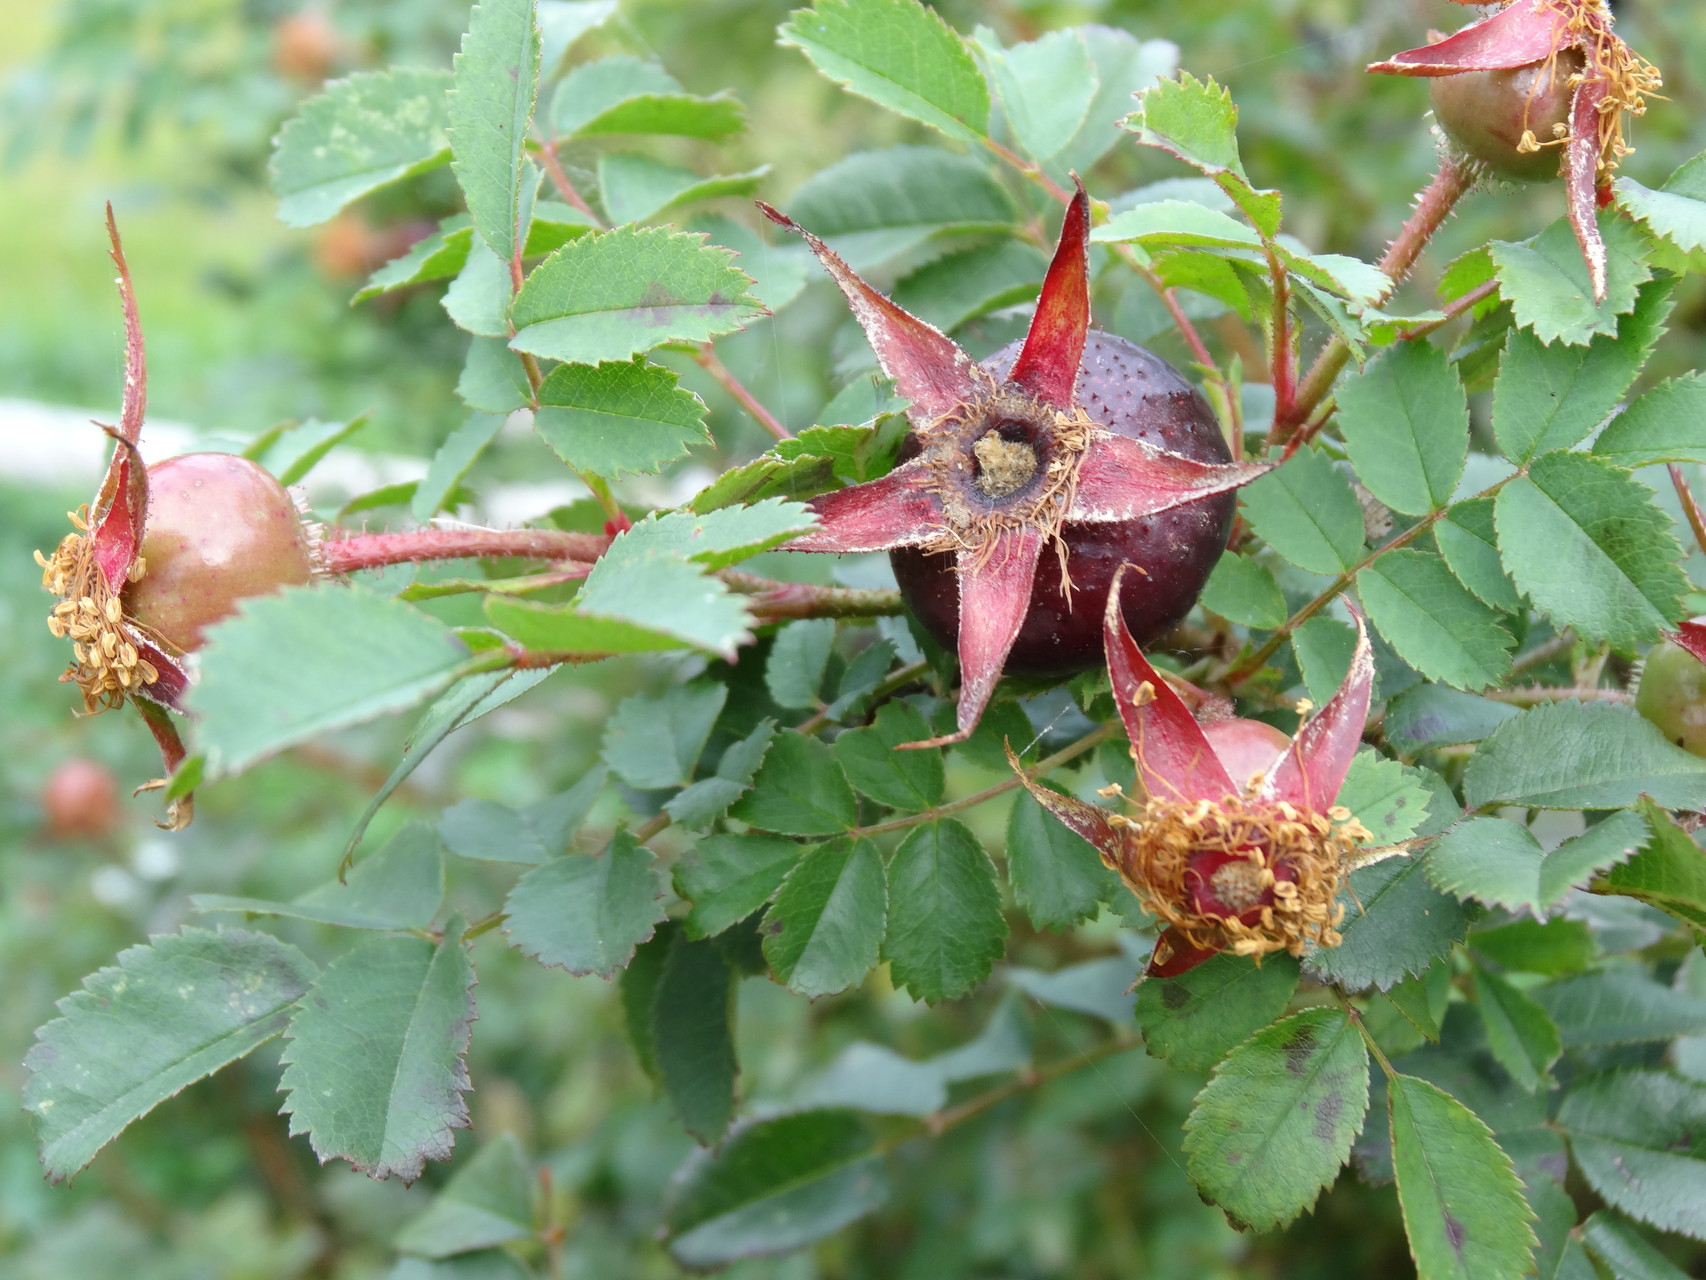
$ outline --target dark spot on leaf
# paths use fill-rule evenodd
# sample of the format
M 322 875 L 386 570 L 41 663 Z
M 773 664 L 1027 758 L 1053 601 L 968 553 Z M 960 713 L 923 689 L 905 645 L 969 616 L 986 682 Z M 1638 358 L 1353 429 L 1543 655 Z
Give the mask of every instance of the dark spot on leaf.
M 1343 1094 L 1333 1093 L 1319 1098 L 1314 1107 L 1315 1120 L 1312 1130 L 1313 1136 L 1324 1141 L 1331 1141 L 1335 1135 L 1335 1128 L 1343 1109 Z
M 1226 1154 L 1226 1159 L 1228 1163 L 1235 1166 L 1241 1162 L 1244 1153 L 1240 1151 L 1228 1151 Z
M 779 919 L 766 919 L 760 927 L 760 932 L 767 936 L 778 936 L 785 928 L 784 922 Z
M 1316 1046 L 1314 1028 L 1307 1026 L 1298 1028 L 1296 1033 L 1284 1048 L 1287 1070 L 1295 1075 L 1301 1075 L 1305 1073 L 1310 1058 Z
M 1444 1223 L 1448 1240 L 1454 1252 L 1461 1254 L 1466 1237 L 1465 1227 L 1448 1212 L 1444 1216 Z
M 1183 984 L 1177 983 L 1167 983 L 1162 988 L 1160 997 L 1163 1007 L 1170 1011 L 1175 1011 L 1189 1004 L 1191 997 L 1189 992 Z

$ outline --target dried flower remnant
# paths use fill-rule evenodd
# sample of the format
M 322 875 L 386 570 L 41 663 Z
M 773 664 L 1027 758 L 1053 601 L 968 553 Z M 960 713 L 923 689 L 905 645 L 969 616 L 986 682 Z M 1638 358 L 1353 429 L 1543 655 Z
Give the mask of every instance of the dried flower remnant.
M 1106 614 L 1105 637 L 1115 699 L 1133 745 L 1139 794 L 1130 814 L 1116 814 L 1028 783 L 1033 795 L 1070 829 L 1090 841 L 1148 911 L 1165 925 L 1147 971 L 1148 976 L 1175 977 L 1223 950 L 1253 956 L 1339 945 L 1343 906 L 1338 901 L 1353 851 L 1371 835 L 1336 799 L 1366 722 L 1373 674 L 1372 651 L 1363 619 L 1356 614 L 1358 637 L 1351 667 L 1340 689 L 1263 770 L 1238 785 L 1185 704 L 1143 657 L 1116 608 Z
M 1537 74 L 1509 83 L 1523 88 L 1516 108 L 1522 116 L 1513 129 L 1489 120 L 1492 131 L 1515 132 L 1517 140 L 1510 167 L 1521 177 L 1522 159 L 1549 148 L 1561 148 L 1569 218 L 1586 262 L 1596 301 L 1605 300 L 1606 256 L 1595 218 L 1595 209 L 1610 203 L 1612 171 L 1631 150 L 1624 137 L 1623 116 L 1644 114 L 1646 101 L 1663 83 L 1656 67 L 1631 50 L 1613 31 L 1614 19 L 1606 0 L 1510 0 L 1501 10 L 1443 39 L 1370 65 L 1370 72 L 1429 77 L 1477 77 L 1524 68 L 1538 68 Z M 1545 110 L 1533 110 L 1533 100 L 1552 94 L 1560 78 L 1569 100 L 1563 119 L 1531 128 Z
M 789 543 L 790 549 L 823 552 L 890 551 L 907 605 L 939 641 L 958 650 L 962 676 L 956 732 L 919 746 L 960 741 L 974 729 L 1004 668 L 1034 674 L 1059 674 L 1099 663 L 1101 609 L 1118 564 L 1136 559 L 1143 575 L 1128 583 L 1124 608 L 1147 639 L 1175 622 L 1190 608 L 1224 545 L 1235 489 L 1266 472 L 1266 464 L 1233 463 L 1203 398 L 1164 362 L 1124 339 L 1089 329 L 1088 198 L 1079 183 L 1023 345 L 979 364 L 940 331 L 906 312 L 865 283 L 824 243 L 766 204 L 759 207 L 775 222 L 802 235 L 849 301 L 885 371 L 911 403 L 912 430 L 890 475 L 814 500 L 821 527 Z

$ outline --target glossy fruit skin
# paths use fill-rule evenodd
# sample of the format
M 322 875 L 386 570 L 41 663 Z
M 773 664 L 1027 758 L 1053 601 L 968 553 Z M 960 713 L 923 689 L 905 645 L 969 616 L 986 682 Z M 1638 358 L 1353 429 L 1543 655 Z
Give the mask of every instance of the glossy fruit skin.
M 1229 777 L 1236 785 L 1245 786 L 1254 775 L 1271 771 L 1280 754 L 1291 742 L 1290 736 L 1276 727 L 1261 721 L 1243 718 L 1231 718 L 1202 724 L 1202 731 Z
M 125 613 L 186 653 L 200 646 L 205 628 L 230 615 L 240 600 L 310 580 L 312 563 L 308 536 L 296 507 L 283 486 L 259 465 L 233 454 L 199 453 L 169 458 L 148 467 L 149 498 L 145 534 L 140 550 L 146 568 L 143 577 L 124 590 Z
M 1654 646 L 1646 658 L 1635 697 L 1635 708 L 1659 729 L 1669 741 L 1696 755 L 1706 756 L 1706 665 L 1685 650 L 1669 642 L 1663 642 Z
M 1435 78 L 1430 81 L 1430 98 L 1436 119 L 1452 141 L 1499 177 L 1526 182 L 1546 181 L 1560 176 L 1564 147 L 1555 142 L 1554 125 L 1567 125 L 1573 92 L 1567 79 L 1582 69 L 1582 55 L 1574 49 L 1561 52 L 1551 64 L 1539 63 L 1517 68 L 1468 72 Z M 1529 153 L 1517 150 L 1525 128 L 1540 142 L 1553 144 Z
M 1045 547 L 1035 578 L 1029 609 L 1004 669 L 1014 675 L 1057 677 L 1103 664 L 1103 614 L 1114 574 L 1128 560 L 1143 570 L 1125 574 L 1121 607 L 1135 641 L 1142 646 L 1163 634 L 1186 616 L 1224 549 L 1237 503 L 1230 491 L 1135 521 L 1064 527 L 1072 595 L 1061 592 L 1059 557 Z M 1165 361 L 1120 336 L 1089 330 L 1079 372 L 1077 398 L 1092 420 L 1111 431 L 1197 461 L 1226 464 L 1232 458 L 1212 410 L 1199 392 Z M 958 644 L 959 598 L 954 556 L 904 548 L 891 552 L 891 561 L 904 603 L 933 639 L 952 652 Z M 982 363 L 999 381 L 1007 377 L 1021 346 L 1014 342 Z M 903 462 L 918 448 L 910 436 L 899 457 Z
M 44 782 L 41 801 L 49 836 L 58 841 L 103 839 L 113 834 L 121 822 L 119 786 L 111 770 L 97 761 L 83 757 L 70 757 L 60 762 Z

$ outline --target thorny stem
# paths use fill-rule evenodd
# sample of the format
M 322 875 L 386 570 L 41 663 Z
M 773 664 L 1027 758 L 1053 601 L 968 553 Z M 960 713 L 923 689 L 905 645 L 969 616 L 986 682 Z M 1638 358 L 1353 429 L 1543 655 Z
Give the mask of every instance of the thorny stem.
M 1280 420 L 1289 416 L 1295 393 L 1296 371 L 1289 312 L 1290 303 L 1287 272 L 1270 245 L 1267 254 L 1272 285 L 1273 303 L 1271 324 L 1270 381 L 1275 397 L 1275 419 Z
M 1212 684 L 1234 687 L 1258 672 L 1293 632 L 1348 588 L 1358 573 L 1389 552 L 1404 547 L 1432 529 L 1450 508 L 1441 507 L 1421 519 L 1413 526 L 1397 534 L 1362 558 L 1358 563 L 1340 574 L 1317 596 L 1302 607 L 1273 632 L 1263 644 L 1248 655 L 1231 663 Z M 1487 497 L 1496 493 L 1512 480 L 1527 473 L 1525 468 L 1499 481 L 1474 496 Z
M 1550 660 L 1575 642 L 1575 635 L 1570 629 L 1548 639 L 1526 653 L 1518 656 L 1512 663 L 1509 674 L 1514 676 Z
M 713 344 L 707 341 L 699 346 L 694 356 L 695 361 L 744 408 L 749 415 L 772 436 L 779 440 L 792 439 L 793 433 L 767 410 L 732 372 L 726 368 L 715 353 Z
M 735 570 L 725 570 L 719 576 L 734 592 L 755 597 L 753 608 L 755 615 L 766 620 L 805 618 L 863 618 L 899 615 L 903 610 L 899 590 L 842 588 L 779 581 Z
M 1446 221 L 1458 201 L 1473 185 L 1473 177 L 1449 158 L 1443 158 L 1431 182 L 1418 197 L 1408 219 L 1376 265 L 1393 283 L 1374 303 L 1383 303 L 1404 279 L 1435 232 Z M 1327 397 L 1351 353 L 1343 339 L 1335 335 L 1321 351 L 1302 383 L 1288 413 L 1283 417 L 1276 411 L 1269 444 L 1284 444 L 1299 427 L 1310 420 L 1319 404 Z
M 1025 176 L 1033 180 L 1053 198 L 1063 204 L 1068 204 L 1072 195 L 1054 182 L 1040 167 L 1030 163 L 1007 147 L 991 138 L 985 137 L 984 141 L 987 148 L 1006 163 Z

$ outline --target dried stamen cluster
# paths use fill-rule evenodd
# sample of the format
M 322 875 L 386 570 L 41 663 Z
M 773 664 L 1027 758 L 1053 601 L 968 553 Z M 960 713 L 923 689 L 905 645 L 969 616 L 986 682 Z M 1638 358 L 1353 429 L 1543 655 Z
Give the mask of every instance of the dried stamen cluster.
M 1646 112 L 1645 98 L 1662 87 L 1662 78 L 1656 67 L 1634 51 L 1612 31 L 1613 16 L 1603 0 L 1545 0 L 1562 25 L 1562 33 L 1548 63 L 1553 63 L 1561 50 L 1574 47 L 1586 58 L 1586 70 L 1569 77 L 1572 88 L 1588 80 L 1603 85 L 1603 95 L 1592 104 L 1597 116 L 1596 132 L 1599 185 L 1606 185 L 1622 157 L 1633 152 L 1624 139 L 1622 123 L 1624 112 L 1638 117 Z
M 1312 947 L 1337 947 L 1344 906 L 1337 900 L 1345 879 L 1348 855 L 1371 836 L 1342 806 L 1332 806 L 1324 814 L 1285 802 L 1228 795 L 1217 803 L 1205 799 L 1182 801 L 1151 798 L 1136 818 L 1113 817 L 1112 824 L 1124 832 L 1116 869 L 1147 911 L 1164 922 L 1189 949 L 1259 956 L 1279 951 L 1300 955 Z M 1157 955 L 1156 964 L 1165 964 L 1169 956 Z
M 73 644 L 73 661 L 60 679 L 79 685 L 86 715 L 119 707 L 128 695 L 159 680 L 159 669 L 138 650 L 120 600 L 96 566 L 93 543 L 85 513 L 69 514 L 80 532 L 68 534 L 49 557 L 37 551 L 34 558 L 43 569 L 43 588 L 60 598 L 48 615 L 47 626 L 56 638 L 69 638 Z M 131 582 L 141 578 L 145 564 L 139 556 L 128 571 Z

